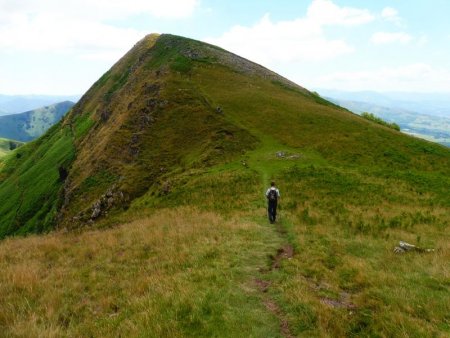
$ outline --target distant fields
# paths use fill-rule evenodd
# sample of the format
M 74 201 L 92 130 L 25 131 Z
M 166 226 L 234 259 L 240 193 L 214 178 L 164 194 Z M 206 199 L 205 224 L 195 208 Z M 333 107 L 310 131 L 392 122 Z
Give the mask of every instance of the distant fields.
M 392 123 L 398 124 L 403 132 L 410 135 L 448 146 L 450 146 L 450 118 L 443 116 L 437 116 L 422 114 L 412 111 L 400 108 L 380 106 L 372 103 L 346 100 L 333 99 L 331 98 L 330 100 L 359 114 L 366 112 L 372 113 L 381 118 Z M 419 107 L 415 108 L 420 111 Z

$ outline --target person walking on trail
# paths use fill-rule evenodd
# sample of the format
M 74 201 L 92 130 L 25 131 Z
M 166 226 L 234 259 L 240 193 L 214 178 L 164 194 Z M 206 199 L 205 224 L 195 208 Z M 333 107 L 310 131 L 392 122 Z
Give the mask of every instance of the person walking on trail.
M 270 223 L 274 223 L 276 220 L 277 204 L 279 197 L 280 199 L 280 194 L 279 190 L 275 187 L 275 182 L 271 182 L 271 187 L 269 188 L 268 189 L 266 193 L 266 197 L 268 201 L 268 214 Z

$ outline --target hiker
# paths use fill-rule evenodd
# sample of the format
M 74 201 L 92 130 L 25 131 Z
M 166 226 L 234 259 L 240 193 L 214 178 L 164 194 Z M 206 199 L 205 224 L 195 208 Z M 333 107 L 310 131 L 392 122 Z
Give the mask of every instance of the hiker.
M 276 188 L 275 183 L 276 182 L 271 182 L 271 187 L 267 190 L 266 195 L 266 197 L 268 201 L 268 214 L 270 223 L 274 223 L 276 219 L 276 213 L 278 198 L 280 197 L 280 193 L 278 189 Z

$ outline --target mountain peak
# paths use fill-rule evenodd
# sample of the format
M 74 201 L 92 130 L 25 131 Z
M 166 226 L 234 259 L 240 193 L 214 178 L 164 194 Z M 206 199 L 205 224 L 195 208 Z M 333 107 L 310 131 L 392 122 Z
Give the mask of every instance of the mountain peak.
M 2 172 L 3 181 L 0 185 L 0 200 L 4 196 L 9 202 L 0 208 L 6 216 L 0 220 L 0 235 L 45 230 L 56 226 L 71 228 L 95 222 L 130 208 L 141 198 L 149 195 L 156 205 L 158 197 L 168 195 L 176 186 L 180 190 L 189 175 L 202 175 L 212 168 L 243 161 L 251 150 L 263 145 L 275 153 L 280 147 L 310 154 L 322 162 L 336 165 L 355 164 L 371 167 L 387 167 L 401 169 L 414 168 L 428 170 L 437 166 L 444 168 L 450 167 L 447 150 L 412 139 L 399 133 L 371 123 L 325 100 L 262 66 L 215 46 L 186 38 L 167 34 L 150 34 L 141 40 L 92 86 L 62 121 L 36 142 L 20 148 Z M 29 180 L 15 181 L 15 170 L 25 173 Z M 30 202 L 17 211 L 16 207 L 25 196 Z

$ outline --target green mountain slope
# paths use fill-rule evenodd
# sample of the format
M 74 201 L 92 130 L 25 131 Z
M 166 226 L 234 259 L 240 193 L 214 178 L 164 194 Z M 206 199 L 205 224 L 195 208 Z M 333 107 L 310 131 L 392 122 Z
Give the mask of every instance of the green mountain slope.
M 67 116 L 40 138 L 20 148 L 0 163 L 0 233 L 2 237 L 58 229 L 79 229 L 86 226 L 101 227 L 129 223 L 113 229 L 35 237 L 24 240 L 7 240 L 0 248 L 3 275 L 0 292 L 9 296 L 0 305 L 0 327 L 13 336 L 32 331 L 34 335 L 91 336 L 137 336 L 154 331 L 156 336 L 389 336 L 438 336 L 448 332 L 448 272 L 441 268 L 449 258 L 448 226 L 450 219 L 450 150 L 442 146 L 414 138 L 363 119 L 260 66 L 214 46 L 171 35 L 150 35 L 141 41 L 92 86 Z M 273 227 L 266 222 L 264 191 L 272 178 L 278 182 L 282 195 L 277 226 Z M 392 250 L 400 239 L 437 250 L 431 254 L 393 255 Z M 31 263 L 41 268 L 26 273 L 20 268 Z M 16 313 L 8 304 L 16 304 L 25 311 Z M 24 253 L 14 259 L 9 253 L 15 250 Z M 66 274 L 73 283 L 62 280 Z
M 35 139 L 45 133 L 49 128 L 60 120 L 72 107 L 74 103 L 69 101 L 66 101 L 54 104 L 37 109 L 18 114 L 0 116 L 0 137 L 3 137 L 17 140 L 25 142 Z
M 11 151 L 16 149 L 22 145 L 24 144 L 21 142 L 8 139 L 0 138 L 0 157 L 2 157 L 4 156 Z

